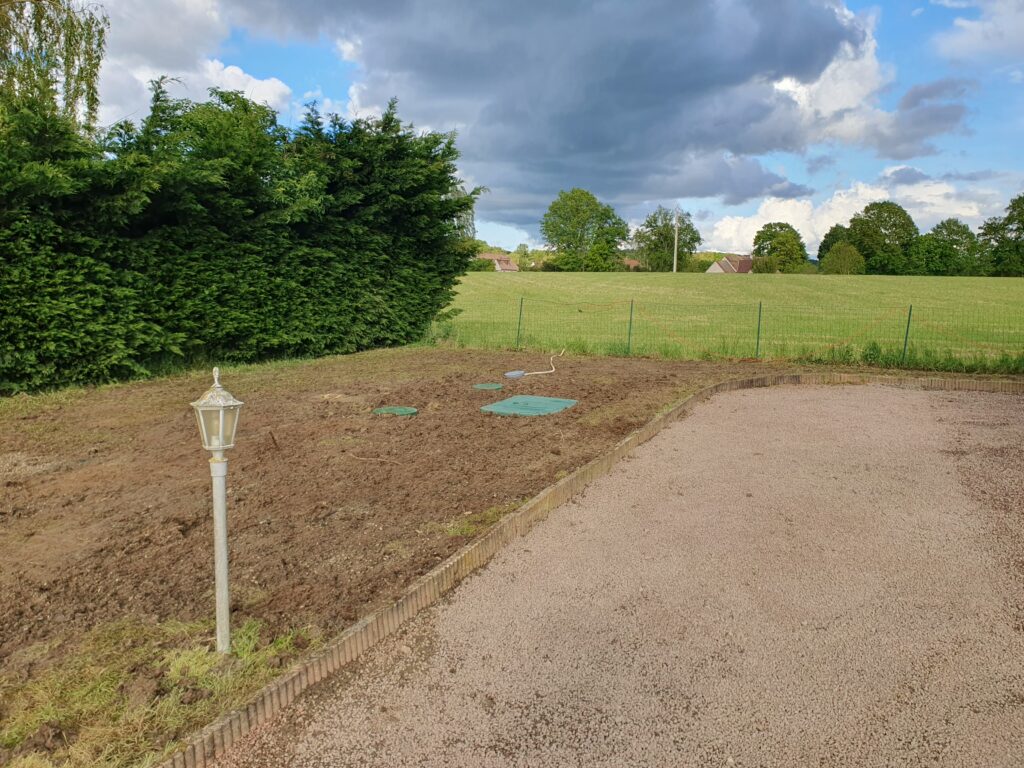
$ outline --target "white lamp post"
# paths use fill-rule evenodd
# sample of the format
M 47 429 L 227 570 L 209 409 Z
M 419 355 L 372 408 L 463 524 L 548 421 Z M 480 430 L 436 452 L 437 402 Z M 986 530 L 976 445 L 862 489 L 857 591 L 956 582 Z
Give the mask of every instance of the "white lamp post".
M 230 606 L 228 580 L 227 513 L 226 485 L 227 462 L 223 452 L 233 447 L 240 409 L 243 404 L 222 387 L 219 381 L 219 368 L 213 368 L 214 384 L 199 400 L 191 403 L 195 412 L 204 448 L 212 453 L 210 462 L 213 490 L 213 498 L 215 550 L 216 636 L 218 653 L 230 652 Z

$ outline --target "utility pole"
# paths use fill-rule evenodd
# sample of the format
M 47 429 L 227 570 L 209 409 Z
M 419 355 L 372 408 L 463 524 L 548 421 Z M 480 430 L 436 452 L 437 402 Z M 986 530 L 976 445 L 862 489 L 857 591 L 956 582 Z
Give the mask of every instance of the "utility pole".
M 678 261 L 678 248 L 679 226 L 679 211 L 678 207 L 675 209 L 674 230 L 673 268 L 673 273 L 677 273 Z

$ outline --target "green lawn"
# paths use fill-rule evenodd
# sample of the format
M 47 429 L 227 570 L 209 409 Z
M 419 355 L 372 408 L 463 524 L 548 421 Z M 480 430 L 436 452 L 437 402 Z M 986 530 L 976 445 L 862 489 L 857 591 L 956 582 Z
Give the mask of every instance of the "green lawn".
M 583 353 L 660 355 L 670 357 L 760 357 L 899 364 L 907 341 L 906 364 L 925 368 L 1024 371 L 1024 279 L 790 275 L 731 275 L 631 273 L 527 273 L 472 273 L 463 278 L 453 307 L 462 311 L 451 321 L 438 324 L 436 336 L 467 347 L 554 349 L 564 347 Z

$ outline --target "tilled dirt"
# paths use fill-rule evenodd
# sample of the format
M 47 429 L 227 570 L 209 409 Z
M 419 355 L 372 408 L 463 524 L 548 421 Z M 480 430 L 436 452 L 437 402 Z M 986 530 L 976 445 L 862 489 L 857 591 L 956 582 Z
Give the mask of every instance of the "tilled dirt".
M 310 691 L 276 721 L 255 731 L 221 763 L 226 768 L 377 766 L 973 766 L 1012 768 L 1024 762 L 1024 398 L 1006 395 L 925 393 L 875 387 L 774 388 L 721 395 L 671 426 L 497 557 L 489 566 L 343 674 Z
M 229 524 L 234 622 L 253 616 L 266 622 L 269 632 L 308 625 L 330 634 L 398 594 L 411 581 L 464 544 L 473 526 L 453 535 L 451 526 L 468 516 L 528 498 L 564 474 L 594 457 L 666 406 L 699 387 L 729 377 L 773 372 L 768 365 L 562 358 L 554 375 L 503 380 L 505 370 L 545 370 L 549 359 L 545 355 L 408 349 L 361 354 L 318 361 L 224 370 L 223 384 L 244 402 L 237 447 L 229 453 Z M 199 373 L 169 379 L 0 402 L 0 673 L 13 650 L 44 641 L 54 647 L 88 627 L 127 617 L 188 620 L 212 615 L 212 530 L 208 469 L 189 404 L 209 386 L 209 375 Z M 513 393 L 575 398 L 580 404 L 566 412 L 542 418 L 509 418 L 482 414 L 479 407 Z M 420 412 L 412 418 L 373 416 L 373 407 L 411 404 Z M 475 391 L 474 382 L 505 381 L 504 392 Z

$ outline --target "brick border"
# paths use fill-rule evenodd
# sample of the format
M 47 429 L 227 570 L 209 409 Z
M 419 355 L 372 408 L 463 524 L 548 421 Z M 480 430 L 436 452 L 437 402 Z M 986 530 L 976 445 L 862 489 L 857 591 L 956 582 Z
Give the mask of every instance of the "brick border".
M 433 605 L 464 578 L 487 563 L 504 545 L 524 535 L 551 511 L 578 494 L 593 480 L 607 473 L 621 458 L 715 394 L 736 390 L 785 385 L 879 384 L 909 389 L 1024 394 L 1024 379 L 982 379 L 846 373 L 793 373 L 727 380 L 698 390 L 616 444 L 612 449 L 545 489 L 412 584 L 398 601 L 375 611 L 346 629 L 343 633 L 257 693 L 248 703 L 230 712 L 191 737 L 182 748 L 160 764 L 159 768 L 207 768 L 254 728 L 270 721 L 305 689 L 320 682 L 393 633 L 424 608 Z

